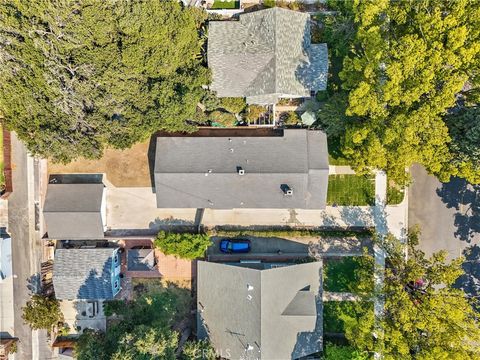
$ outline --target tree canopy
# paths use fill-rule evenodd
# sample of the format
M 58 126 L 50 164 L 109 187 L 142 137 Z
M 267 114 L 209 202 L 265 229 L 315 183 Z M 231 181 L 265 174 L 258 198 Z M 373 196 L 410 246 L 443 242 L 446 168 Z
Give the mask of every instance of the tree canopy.
M 155 240 L 155 246 L 166 255 L 174 255 L 186 259 L 192 260 L 196 258 L 203 257 L 207 248 L 213 244 L 208 235 L 201 234 L 181 233 L 173 233 L 160 231 Z
M 345 325 L 347 339 L 357 350 L 371 352 L 376 351 L 382 353 L 385 359 L 477 359 L 480 355 L 480 334 L 479 317 L 473 307 L 475 300 L 467 297 L 463 291 L 454 287 L 455 280 L 463 273 L 461 265 L 464 259 L 460 258 L 448 262 L 446 251 L 438 252 L 427 258 L 424 253 L 416 248 L 419 234 L 417 230 L 409 233 L 406 259 L 404 245 L 390 235 L 378 244 L 386 251 L 387 257 L 384 284 L 377 292 L 370 292 L 371 274 L 363 270 L 364 277 L 355 285 L 357 292 L 364 301 L 358 303 L 356 316 L 342 315 Z M 361 304 L 370 303 L 374 296 L 379 296 L 384 299 L 384 310 L 381 318 L 376 324 L 371 312 L 362 311 Z M 375 340 L 372 334 L 377 335 Z
M 63 315 L 60 309 L 60 306 L 57 300 L 38 294 L 34 294 L 31 299 L 27 302 L 25 307 L 22 308 L 23 311 L 22 318 L 29 324 L 32 329 L 44 329 L 51 330 L 52 327 L 63 320 Z
M 124 148 L 145 139 L 157 130 L 178 131 L 193 131 L 192 127 L 185 122 L 194 115 L 196 105 L 202 94 L 201 85 L 208 83 L 210 74 L 202 63 L 201 50 L 204 42 L 199 30 L 206 14 L 197 8 L 184 8 L 176 0 L 148 1 L 112 1 L 86 0 L 81 2 L 69 0 L 47 0 L 39 2 L 13 0 L 0 4 L 0 112 L 7 127 L 16 132 L 33 154 L 51 158 L 56 161 L 67 162 L 79 156 L 90 158 L 100 157 L 105 146 Z
M 171 285 L 169 287 L 151 290 L 147 285 L 142 293 L 129 303 L 122 300 L 107 302 L 105 310 L 106 314 L 111 315 L 112 311 L 117 315 L 117 321 L 113 320 L 109 326 L 106 333 L 95 331 L 85 331 L 80 337 L 76 345 L 75 353 L 78 360 L 130 360 L 173 359 L 181 358 L 187 360 L 196 360 L 198 355 L 215 353 L 207 341 L 198 342 L 188 341 L 184 346 L 183 350 L 179 350 L 179 333 L 175 330 L 176 326 L 190 316 L 191 302 L 191 293 L 189 289 L 184 289 Z M 204 357 L 209 360 L 215 357 Z
M 341 35 L 350 40 L 350 50 L 344 58 L 340 75 L 343 90 L 349 92 L 345 113 L 350 119 L 346 122 L 343 136 L 343 153 L 350 158 L 358 173 L 367 172 L 374 168 L 385 169 L 390 177 L 399 183 L 408 181 L 404 170 L 416 161 L 420 163 L 443 180 L 448 180 L 451 175 L 467 176 L 472 180 L 478 179 L 478 175 L 467 174 L 459 168 L 471 160 L 456 161 L 457 154 L 449 147 L 452 137 L 444 119 L 449 110 L 458 104 L 459 97 L 475 101 L 479 86 L 480 60 L 480 9 L 478 2 L 467 0 L 449 1 L 439 0 L 417 1 L 400 1 L 382 0 L 361 1 L 355 0 L 339 6 L 340 14 L 337 23 L 327 24 L 325 35 L 333 39 Z M 335 55 L 344 55 L 346 47 L 343 41 L 342 46 L 334 48 Z M 352 22 L 355 30 L 353 39 L 350 31 Z M 327 121 L 329 116 L 323 115 Z

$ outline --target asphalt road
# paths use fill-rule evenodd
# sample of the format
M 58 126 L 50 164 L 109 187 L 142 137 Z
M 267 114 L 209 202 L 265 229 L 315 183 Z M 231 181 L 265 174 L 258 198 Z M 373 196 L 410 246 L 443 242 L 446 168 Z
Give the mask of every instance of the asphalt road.
M 428 175 L 424 168 L 419 165 L 414 165 L 411 170 L 414 182 L 409 191 L 409 226 L 420 225 L 421 234 L 419 247 L 428 255 L 441 250 L 447 250 L 450 259 L 462 256 L 466 257 L 463 266 L 466 274 L 459 279 L 457 286 L 463 288 L 470 296 L 480 296 L 480 185 L 473 186 L 462 179 L 453 178 L 449 183 L 441 183 L 433 176 Z
M 14 320 L 15 336 L 19 338 L 19 341 L 15 358 L 20 360 L 41 359 L 51 359 L 52 355 L 46 342 L 46 331 L 40 331 L 32 332 L 29 326 L 24 323 L 21 317 L 23 307 L 33 291 L 37 291 L 39 284 L 39 275 L 41 259 L 41 244 L 35 233 L 33 212 L 34 200 L 32 194 L 33 189 L 29 192 L 28 160 L 26 150 L 22 143 L 12 133 L 12 152 L 13 186 L 14 190 L 9 199 L 8 213 L 9 217 L 9 230 L 12 240 L 12 260 L 14 279 L 13 283 L 14 299 Z M 32 188 L 32 181 L 30 187 Z

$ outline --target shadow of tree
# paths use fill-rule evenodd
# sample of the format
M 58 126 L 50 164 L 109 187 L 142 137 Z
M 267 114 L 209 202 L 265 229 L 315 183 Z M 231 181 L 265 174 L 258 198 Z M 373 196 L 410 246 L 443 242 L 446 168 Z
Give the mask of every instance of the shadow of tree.
M 454 234 L 456 238 L 469 243 L 471 242 L 476 233 L 480 233 L 480 185 L 472 185 L 462 179 L 456 178 L 452 178 L 450 182 L 442 184 L 442 187 L 436 190 L 437 194 L 448 207 L 457 210 L 454 216 L 454 223 L 456 230 Z
M 463 253 L 464 258 L 465 256 L 465 262 L 461 265 L 465 273 L 456 280 L 455 287 L 463 290 L 468 297 L 474 298 L 478 298 L 480 295 L 480 246 L 476 245 L 464 249 Z M 475 307 L 477 311 L 480 311 L 480 304 L 476 303 Z

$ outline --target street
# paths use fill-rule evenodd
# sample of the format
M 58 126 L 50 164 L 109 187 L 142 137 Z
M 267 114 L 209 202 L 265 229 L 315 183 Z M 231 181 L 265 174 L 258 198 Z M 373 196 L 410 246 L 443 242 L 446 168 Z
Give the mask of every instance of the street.
M 421 234 L 419 247 L 428 255 L 441 250 L 447 250 L 450 259 L 462 256 L 466 257 L 463 266 L 466 274 L 458 280 L 457 286 L 464 289 L 468 295 L 478 296 L 480 292 L 480 185 L 472 186 L 463 180 L 454 178 L 448 183 L 443 184 L 433 176 L 429 175 L 421 165 L 414 165 L 411 169 L 413 184 L 409 190 L 409 226 L 420 225 Z
M 35 232 L 34 203 L 34 182 L 33 159 L 28 157 L 24 146 L 12 132 L 12 161 L 14 190 L 9 199 L 8 213 L 9 217 L 9 230 L 12 240 L 12 260 L 14 279 L 13 283 L 14 299 L 14 316 L 15 336 L 19 338 L 18 349 L 15 358 L 22 360 L 38 359 L 42 360 L 52 358 L 50 349 L 46 342 L 46 331 L 32 331 L 29 326 L 25 324 L 21 316 L 23 307 L 33 291 L 37 291 L 39 286 L 39 278 L 42 250 L 41 243 Z

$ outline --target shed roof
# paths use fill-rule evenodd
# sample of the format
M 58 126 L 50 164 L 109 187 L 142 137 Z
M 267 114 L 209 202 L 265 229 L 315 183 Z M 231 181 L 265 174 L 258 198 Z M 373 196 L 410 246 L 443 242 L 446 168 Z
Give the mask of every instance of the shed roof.
M 47 193 L 43 210 L 49 238 L 60 239 L 96 239 L 103 238 L 104 234 L 101 211 L 104 187 L 103 183 L 86 183 L 76 184 L 56 183 L 49 183 L 47 189 Z
M 327 44 L 311 44 L 310 25 L 310 18 L 309 14 L 284 9 L 276 7 L 240 15 L 239 21 L 213 21 L 209 22 L 208 63 L 213 75 L 211 89 L 217 92 L 219 97 L 246 97 L 248 103 L 267 104 L 276 102 L 279 96 L 309 96 L 311 90 L 326 90 L 328 66 Z
M 316 262 L 263 270 L 253 269 L 239 266 L 199 261 L 198 266 L 197 299 L 197 328 L 199 338 L 209 338 L 216 349 L 229 349 L 229 357 L 233 359 L 294 359 L 321 351 L 322 347 L 321 299 L 319 297 L 319 290 L 321 279 L 321 262 Z
M 217 208 L 221 209 L 242 208 L 276 208 L 291 209 L 295 208 L 320 209 L 325 208 L 328 179 L 328 152 L 326 135 L 320 131 L 308 131 L 304 129 L 284 130 L 284 136 L 252 137 L 157 137 L 155 168 L 155 183 L 158 208 Z M 285 195 L 281 185 L 288 185 L 293 191 L 293 195 Z M 245 171 L 244 176 L 238 173 L 239 168 Z
M 55 253 L 53 269 L 53 282 L 56 298 L 60 300 L 89 299 L 87 300 L 106 299 L 111 299 L 114 297 L 112 289 L 112 261 L 117 248 L 93 248 L 91 249 L 57 249 Z

